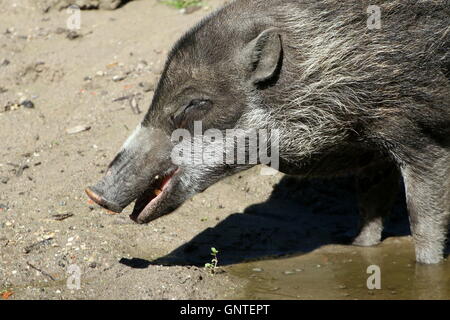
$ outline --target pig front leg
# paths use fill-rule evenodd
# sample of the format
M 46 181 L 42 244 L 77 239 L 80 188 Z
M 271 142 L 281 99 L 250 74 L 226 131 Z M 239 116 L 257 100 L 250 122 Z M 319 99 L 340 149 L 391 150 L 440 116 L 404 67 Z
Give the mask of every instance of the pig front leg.
M 353 242 L 354 245 L 363 246 L 372 246 L 380 244 L 383 227 L 383 218 L 387 216 L 391 210 L 397 194 L 400 175 L 398 170 L 394 164 L 386 162 L 381 163 L 365 169 L 358 175 L 356 183 L 359 210 L 360 212 L 360 232 Z
M 402 169 L 402 173 L 405 185 L 406 197 L 409 214 L 411 230 L 415 245 L 416 262 L 427 264 L 432 264 L 440 262 L 443 258 L 443 255 L 450 217 L 450 152 L 442 151 L 438 159 L 423 161 L 426 165 L 419 166 L 415 165 L 405 165 Z

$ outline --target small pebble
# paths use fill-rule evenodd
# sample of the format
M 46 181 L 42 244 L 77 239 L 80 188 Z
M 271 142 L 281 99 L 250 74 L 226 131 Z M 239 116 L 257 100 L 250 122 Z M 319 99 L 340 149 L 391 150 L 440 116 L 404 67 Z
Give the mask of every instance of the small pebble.
M 115 75 L 112 79 L 114 82 L 118 82 L 124 80 L 126 77 L 126 75 Z
M 155 89 L 155 84 L 151 82 L 147 81 L 145 81 L 138 84 L 140 85 L 138 86 L 142 87 L 144 92 L 148 92 L 156 90 Z
M 25 100 L 21 102 L 20 105 L 26 108 L 27 108 L 31 109 L 35 107 L 33 102 L 29 100 Z
M 79 133 L 81 132 L 90 130 L 92 128 L 89 126 L 79 125 L 74 127 L 73 127 L 66 130 L 67 133 L 70 134 L 74 134 Z
M 69 40 L 73 40 L 78 38 L 81 37 L 81 34 L 77 32 L 72 30 L 73 31 L 69 31 L 66 36 Z
M 199 6 L 188 6 L 190 7 L 180 9 L 180 13 L 183 14 L 190 14 L 196 11 L 197 11 L 203 7 Z

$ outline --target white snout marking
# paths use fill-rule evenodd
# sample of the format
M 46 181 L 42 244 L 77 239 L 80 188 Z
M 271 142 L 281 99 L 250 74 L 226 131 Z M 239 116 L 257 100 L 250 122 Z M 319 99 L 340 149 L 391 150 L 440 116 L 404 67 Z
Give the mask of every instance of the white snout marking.
M 121 150 L 128 149 L 135 147 L 137 143 L 137 141 L 136 136 L 137 137 L 139 132 L 142 128 L 142 124 L 139 124 L 135 129 L 133 132 L 127 139 L 124 143 Z

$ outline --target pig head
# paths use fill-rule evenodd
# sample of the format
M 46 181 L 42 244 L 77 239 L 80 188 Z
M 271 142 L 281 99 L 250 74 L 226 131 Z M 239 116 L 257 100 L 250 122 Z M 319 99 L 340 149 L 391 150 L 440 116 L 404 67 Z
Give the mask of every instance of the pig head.
M 150 107 L 143 121 L 128 139 L 109 167 L 105 176 L 94 186 L 86 189 L 88 196 L 99 205 L 116 212 L 120 212 L 132 202 L 136 200 L 131 218 L 138 223 L 145 223 L 171 212 L 195 194 L 202 191 L 220 179 L 250 167 L 250 164 L 232 164 L 217 160 L 214 164 L 195 161 L 176 162 L 173 158 L 174 148 L 180 144 L 193 144 L 195 139 L 174 139 L 173 134 L 177 129 L 195 138 L 194 127 L 195 122 L 200 122 L 202 134 L 211 129 L 223 132 L 228 129 L 240 128 L 249 129 L 251 116 L 263 103 L 260 93 L 276 86 L 283 58 L 282 37 L 277 28 L 269 21 L 255 17 L 251 23 L 233 24 L 219 16 L 207 19 L 190 31 L 178 41 L 170 53 L 156 90 Z M 228 152 L 218 149 L 217 154 Z

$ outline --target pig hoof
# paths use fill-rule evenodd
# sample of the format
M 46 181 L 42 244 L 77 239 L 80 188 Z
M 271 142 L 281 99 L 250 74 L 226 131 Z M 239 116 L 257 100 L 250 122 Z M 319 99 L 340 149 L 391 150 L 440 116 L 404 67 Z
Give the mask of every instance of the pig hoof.
M 439 263 L 443 261 L 443 255 L 441 251 L 442 250 L 438 250 L 431 248 L 424 248 L 418 247 L 417 243 L 416 246 L 416 260 L 418 263 L 425 264 L 435 264 Z
M 356 246 L 369 247 L 378 245 L 381 241 L 380 237 L 372 237 L 365 235 L 361 235 L 361 234 L 355 238 L 352 244 Z
M 417 262 L 423 264 L 437 264 L 443 261 L 443 258 L 441 257 L 437 257 L 433 256 L 429 257 L 429 256 L 422 257 L 417 256 L 416 259 Z
M 379 244 L 381 240 L 381 236 L 383 227 L 381 218 L 377 218 L 369 221 L 365 221 L 357 237 L 353 240 L 353 245 L 366 247 L 370 246 L 374 246 Z

